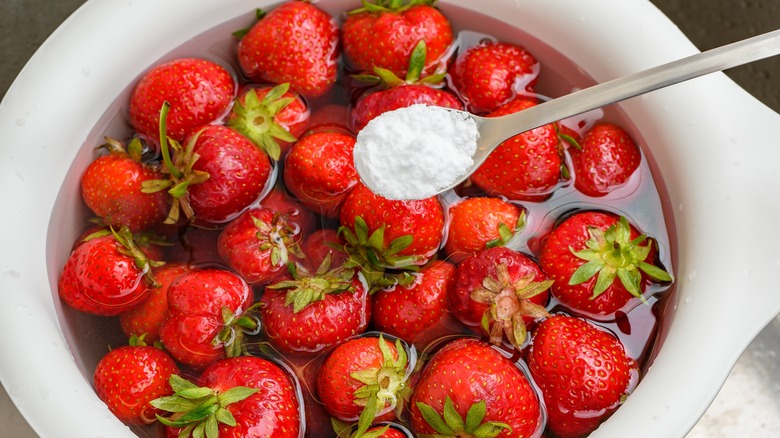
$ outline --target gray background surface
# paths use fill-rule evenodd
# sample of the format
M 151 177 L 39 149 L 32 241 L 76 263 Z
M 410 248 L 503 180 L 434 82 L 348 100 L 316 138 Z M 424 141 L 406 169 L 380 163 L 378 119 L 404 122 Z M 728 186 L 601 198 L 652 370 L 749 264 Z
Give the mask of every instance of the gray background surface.
M 740 358 L 718 396 L 703 418 L 690 433 L 688 438 L 714 438 L 739 436 L 762 437 L 780 436 L 780 368 L 776 355 L 780 348 L 780 319 L 775 319 L 758 336 Z M 780 28 L 780 0 L 650 0 L 660 9 L 702 50 L 708 49 L 760 33 Z M 4 96 L 17 74 L 39 46 L 56 28 L 65 19 L 85 1 L 82 0 L 0 0 L 0 96 Z M 748 91 L 776 111 L 780 112 L 780 56 L 730 70 L 727 74 Z M 0 387 L 0 437 L 28 438 L 36 436 L 11 403 L 4 389 Z M 776 133 L 768 127 L 767 138 L 774 138 Z M 117 31 L 142 31 L 138 28 Z

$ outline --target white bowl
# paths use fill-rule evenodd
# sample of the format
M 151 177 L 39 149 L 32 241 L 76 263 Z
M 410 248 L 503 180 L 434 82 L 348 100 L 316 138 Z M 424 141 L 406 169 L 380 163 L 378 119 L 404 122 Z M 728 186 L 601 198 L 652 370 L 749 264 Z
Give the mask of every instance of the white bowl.
M 78 211 L 77 170 L 85 168 L 100 129 L 111 129 L 118 116 L 113 103 L 145 69 L 206 30 L 272 3 L 265 0 L 178 0 L 92 1 L 72 15 L 35 54 L 8 92 L 0 107 L 0 192 L 2 247 L 0 254 L 0 380 L 23 415 L 40 436 L 134 436 L 130 430 L 114 418 L 93 392 L 88 374 L 90 353 L 73 349 L 94 334 L 74 324 L 59 324 L 65 312 L 56 294 L 56 280 L 82 218 Z M 682 437 L 696 423 L 718 391 L 741 352 L 760 329 L 780 312 L 780 299 L 775 280 L 780 272 L 780 234 L 772 230 L 780 215 L 777 165 L 780 155 L 768 136 L 780 126 L 780 117 L 747 94 L 723 74 L 714 74 L 620 104 L 649 146 L 666 187 L 677 243 L 672 255 L 676 272 L 676 299 L 669 303 L 659 352 L 645 378 L 623 406 L 591 436 Z M 566 0 L 495 0 L 478 2 L 480 12 L 520 28 L 557 49 L 599 82 L 695 53 L 696 49 L 662 13 L 645 0 L 571 2 Z M 442 0 L 440 4 L 473 7 L 472 0 Z

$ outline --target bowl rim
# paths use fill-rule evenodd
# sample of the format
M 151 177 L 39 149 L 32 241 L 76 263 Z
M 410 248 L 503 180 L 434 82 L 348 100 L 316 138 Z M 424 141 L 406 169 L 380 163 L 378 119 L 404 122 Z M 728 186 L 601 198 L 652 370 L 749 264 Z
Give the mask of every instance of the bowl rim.
M 6 302 L 0 311 L 0 381 L 34 430 L 43 437 L 60 434 L 134 436 L 130 430 L 113 417 L 78 370 L 59 326 L 50 283 L 55 274 L 46 268 L 50 225 L 49 214 L 68 169 L 60 163 L 70 162 L 109 104 L 104 96 L 116 96 L 146 67 L 203 30 L 273 2 L 187 0 L 115 2 L 90 0 L 65 21 L 30 59 L 0 104 L 0 131 L 8 135 L 0 150 L 0 200 L 7 213 L 0 217 L 4 246 L 15 250 L 0 253 L 0 286 Z M 780 299 L 772 291 L 780 265 L 780 236 L 766 236 L 760 231 L 780 215 L 780 209 L 756 191 L 773 189 L 771 164 L 778 153 L 761 147 L 766 126 L 780 126 L 780 117 L 757 101 L 722 74 L 714 74 L 620 104 L 649 143 L 663 145 L 653 152 L 667 186 L 680 247 L 677 262 L 678 300 L 669 311 L 674 315 L 664 346 L 643 381 L 621 409 L 591 436 L 612 436 L 629 431 L 636 436 L 684 436 L 710 404 L 739 355 L 758 331 L 780 312 Z M 600 82 L 697 52 L 696 48 L 658 9 L 645 0 L 573 2 L 565 0 L 530 1 L 495 0 L 480 3 L 480 13 L 515 24 L 559 50 Z M 693 236 L 732 236 L 728 257 L 718 255 L 713 245 Z M 117 33 L 117 17 L 124 23 L 144 23 L 144 32 Z M 706 152 L 718 175 L 701 165 L 701 152 Z M 722 289 L 737 292 L 739 300 L 722 300 Z M 121 62 L 124 57 L 150 62 L 129 66 Z M 562 23 L 565 32 L 551 31 L 548 23 Z M 440 1 L 468 8 L 469 0 Z M 61 406 L 81 406 L 78 414 Z M 667 146 L 673 138 L 684 147 Z M 674 357 L 686 357 L 685 368 Z M 129 34 L 134 44 L 125 45 Z M 603 56 L 591 56 L 595 49 Z

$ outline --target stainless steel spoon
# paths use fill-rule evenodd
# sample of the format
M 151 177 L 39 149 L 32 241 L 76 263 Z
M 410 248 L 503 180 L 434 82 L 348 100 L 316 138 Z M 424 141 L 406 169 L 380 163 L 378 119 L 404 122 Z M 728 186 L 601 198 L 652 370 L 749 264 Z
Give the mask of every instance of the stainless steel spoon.
M 476 121 L 479 136 L 476 151 L 473 157 L 473 165 L 461 176 L 448 186 L 438 189 L 436 194 L 444 192 L 465 181 L 487 158 L 496 147 L 510 137 L 535 128 L 633 97 L 707 74 L 727 69 L 780 54 L 780 30 L 773 31 L 690 56 L 565 95 L 513 114 L 491 118 L 467 114 Z M 383 190 L 367 172 L 365 163 L 360 162 L 360 157 L 356 156 L 356 167 L 362 180 L 370 189 L 381 194 Z

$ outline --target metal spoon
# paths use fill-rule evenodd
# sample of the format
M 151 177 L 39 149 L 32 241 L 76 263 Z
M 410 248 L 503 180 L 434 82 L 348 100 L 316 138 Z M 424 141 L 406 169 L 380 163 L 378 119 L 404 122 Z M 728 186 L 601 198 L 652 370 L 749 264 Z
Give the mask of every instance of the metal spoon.
M 476 121 L 479 137 L 472 165 L 464 174 L 447 186 L 438 190 L 435 195 L 453 188 L 467 179 L 487 158 L 496 147 L 508 138 L 523 132 L 598 108 L 710 73 L 727 69 L 780 54 L 780 30 L 773 31 L 690 56 L 639 72 L 590 87 L 543 103 L 516 113 L 498 117 L 486 118 L 455 110 L 447 110 L 466 114 Z M 381 194 L 382 190 L 368 172 L 365 163 L 356 155 L 355 165 L 362 180 L 371 190 Z

